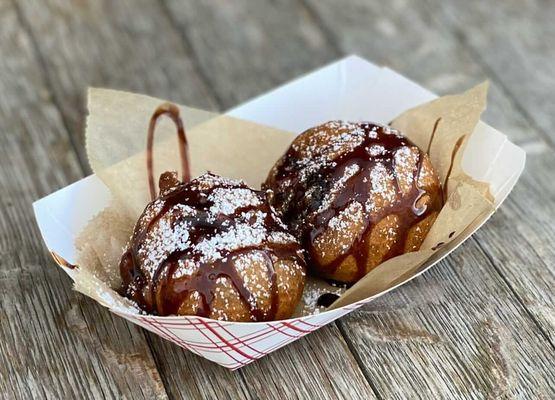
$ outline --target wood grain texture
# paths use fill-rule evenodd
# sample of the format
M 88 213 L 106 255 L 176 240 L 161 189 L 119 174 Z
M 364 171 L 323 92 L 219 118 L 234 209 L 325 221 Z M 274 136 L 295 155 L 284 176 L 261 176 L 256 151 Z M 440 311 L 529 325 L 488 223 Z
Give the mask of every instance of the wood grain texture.
M 474 56 L 511 96 L 521 112 L 528 119 L 544 134 L 551 144 L 555 146 L 555 98 L 552 91 L 555 86 L 555 48 L 553 44 L 555 40 L 555 2 L 536 0 L 495 2 L 474 0 L 467 2 L 428 0 L 431 9 L 435 10 L 437 16 L 446 20 L 456 31 L 459 37 L 472 51 Z
M 260 2 L 244 0 L 229 2 L 215 2 L 207 0 L 192 2 L 185 2 L 170 0 L 167 4 L 171 16 L 183 37 L 194 51 L 199 66 L 213 87 L 223 107 L 228 108 L 334 60 L 339 55 L 322 34 L 318 27 L 298 2 L 293 0 L 284 0 L 272 2 Z
M 0 201 L 0 334 L 0 397 L 8 399 L 19 398 L 99 398 L 103 397 L 166 398 L 164 388 L 149 349 L 140 330 L 118 318 L 113 318 L 107 311 L 72 291 L 69 278 L 54 264 L 43 245 L 33 217 L 31 202 L 79 178 L 81 174 L 77 159 L 72 151 L 60 114 L 51 101 L 28 36 L 21 28 L 16 11 L 6 2 L 0 6 L 0 90 L 2 94 L 0 98 L 0 186 L 2 190 Z
M 405 0 L 393 0 L 385 7 L 381 3 L 362 0 L 351 1 L 345 4 L 331 0 L 306 0 L 307 7 L 323 25 L 331 41 L 345 54 L 356 53 L 378 64 L 386 65 L 438 94 L 446 94 L 459 92 L 491 77 L 474 58 L 474 54 L 462 45 L 450 29 L 435 21 L 434 10 L 424 6 L 421 2 L 412 3 Z M 485 121 L 491 123 L 517 142 L 530 140 L 532 128 L 529 122 L 520 116 L 512 98 L 507 97 L 502 87 L 493 81 L 490 87 L 488 108 L 484 117 Z
M 177 33 L 172 29 L 168 17 L 157 2 L 145 1 L 93 1 L 69 2 L 61 0 L 51 0 L 40 2 L 23 0 L 17 2 L 24 25 L 30 31 L 39 54 L 39 59 L 55 104 L 60 108 L 66 126 L 84 167 L 90 173 L 84 146 L 84 123 L 86 112 L 85 95 L 87 86 L 108 87 L 147 94 L 201 108 L 213 110 L 217 108 L 209 89 L 197 73 L 186 48 Z

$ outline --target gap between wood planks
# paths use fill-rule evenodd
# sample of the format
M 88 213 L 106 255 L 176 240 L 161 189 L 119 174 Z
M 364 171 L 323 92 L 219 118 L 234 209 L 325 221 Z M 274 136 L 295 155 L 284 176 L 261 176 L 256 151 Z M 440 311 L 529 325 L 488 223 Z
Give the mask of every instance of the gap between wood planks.
M 363 368 L 364 363 L 358 352 L 357 352 L 352 340 L 349 336 L 341 319 L 339 319 L 333 322 L 338 328 L 349 350 L 353 355 L 358 365 L 359 365 L 364 376 L 374 393 L 377 399 L 383 400 L 383 396 L 381 395 L 377 386 L 373 383 L 368 371 L 367 368 Z

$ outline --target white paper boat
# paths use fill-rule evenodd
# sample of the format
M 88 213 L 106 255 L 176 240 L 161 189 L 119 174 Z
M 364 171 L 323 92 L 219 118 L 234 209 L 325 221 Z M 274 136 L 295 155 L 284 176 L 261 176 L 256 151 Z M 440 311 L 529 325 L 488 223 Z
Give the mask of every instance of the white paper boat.
M 299 133 L 310 127 L 332 119 L 355 120 L 367 120 L 386 123 L 407 109 L 436 98 L 434 94 L 387 68 L 382 68 L 356 56 L 351 56 L 314 72 L 228 111 L 228 115 L 288 131 Z M 235 369 L 247 364 L 327 324 L 394 288 L 348 306 L 314 315 L 281 321 L 250 323 L 222 322 L 199 317 L 182 316 L 166 317 L 133 314 L 121 309 L 109 308 L 115 313 L 199 355 L 228 368 Z M 34 203 L 34 212 L 44 240 L 49 250 L 71 263 L 75 263 L 77 258 L 74 240 L 90 219 L 110 203 L 110 192 L 96 176 L 92 175 L 62 189 Z M 525 152 L 508 140 L 506 136 L 481 121 L 466 146 L 463 162 L 464 171 L 477 180 L 489 182 L 496 209 L 511 191 L 525 165 Z M 71 277 L 74 271 L 62 266 Z M 420 271 L 416 276 L 434 264 Z

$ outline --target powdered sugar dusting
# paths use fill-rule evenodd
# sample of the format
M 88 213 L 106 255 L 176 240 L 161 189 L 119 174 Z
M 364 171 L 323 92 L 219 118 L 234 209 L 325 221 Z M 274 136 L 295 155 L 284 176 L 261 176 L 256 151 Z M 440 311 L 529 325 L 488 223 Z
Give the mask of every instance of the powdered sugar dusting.
M 386 150 L 384 146 L 376 144 L 375 144 L 366 148 L 367 153 L 371 156 L 375 156 L 382 155 L 386 154 Z
M 321 280 L 310 277 L 307 280 L 300 303 L 297 309 L 296 315 L 300 316 L 318 314 L 321 312 L 325 311 L 326 307 L 318 305 L 318 301 L 322 295 L 330 294 L 340 296 L 346 291 L 346 287 L 342 285 L 331 285 Z
M 139 249 L 138 254 L 143 260 L 143 268 L 150 274 L 154 274 L 159 265 L 166 259 L 169 254 L 176 251 L 180 251 L 186 248 L 190 245 L 188 227 L 187 223 L 178 223 L 172 227 L 168 218 L 164 218 L 159 221 L 158 228 L 147 233 L 147 237 L 142 247 Z
M 382 256 L 378 251 L 375 258 L 363 247 L 374 241 L 374 228 L 391 214 L 403 220 L 403 230 L 399 232 L 386 232 L 379 237 L 389 242 L 394 235 L 400 243 L 409 231 L 405 226 L 410 226 L 424 216 L 413 208 L 416 201 L 426 191 L 414 181 L 420 170 L 420 178 L 434 172 L 430 167 L 422 164 L 423 152 L 397 130 L 384 125 L 365 122 L 330 121 L 301 133 L 268 178 L 268 185 L 277 193 L 275 204 L 277 211 L 286 218 L 295 235 L 302 240 L 309 252 L 315 270 L 327 277 L 353 281 L 360 278 L 370 264 L 379 261 L 379 257 L 393 256 L 394 251 Z M 336 273 L 343 266 L 347 274 Z M 357 274 L 350 273 L 356 263 Z M 439 203 L 436 198 L 432 207 L 437 207 Z
M 193 252 L 201 255 L 200 262 L 204 263 L 216 260 L 221 259 L 223 254 L 242 248 L 260 245 L 267 237 L 267 231 L 264 223 L 265 213 L 258 211 L 253 212 L 241 213 L 240 222 L 236 223 L 233 229 L 224 230 L 217 234 L 201 241 L 193 247 Z
M 371 171 L 370 174 L 371 187 L 372 192 L 377 194 L 384 198 L 389 202 L 395 201 L 396 194 L 392 184 L 391 184 L 395 178 L 391 172 L 387 169 L 383 163 L 377 163 Z
M 409 147 L 402 147 L 396 151 L 394 156 L 395 164 L 395 172 L 401 189 L 404 193 L 409 191 L 412 186 L 417 166 L 418 158 L 418 153 Z
M 227 297 L 239 290 L 250 308 L 269 318 L 273 294 L 268 269 L 272 270 L 274 261 L 280 259 L 274 253 L 274 245 L 287 250 L 292 244 L 292 254 L 296 254 L 294 249 L 299 247 L 298 241 L 287 231 L 285 226 L 265 200 L 266 193 L 250 189 L 244 183 L 206 174 L 185 185 L 179 184 L 148 205 L 138 222 L 132 243 L 136 240 L 138 266 L 148 282 L 157 282 L 159 276 L 167 282 L 177 279 L 212 280 L 216 302 L 223 310 L 212 309 L 215 318 L 226 319 L 234 313 L 226 307 L 238 307 L 237 303 L 230 302 Z M 140 289 L 135 281 L 129 284 L 127 292 L 132 294 Z M 298 273 L 304 270 L 304 263 L 292 262 Z M 241 277 L 243 283 L 236 283 L 237 274 Z M 161 268 L 169 262 L 173 264 L 171 268 Z M 225 289 L 229 282 L 233 282 L 233 287 Z M 261 316 L 250 313 L 253 320 Z M 238 289 L 243 286 L 248 290 Z M 221 291 L 230 292 L 224 295 Z
M 329 208 L 332 201 L 338 194 L 342 192 L 345 187 L 345 185 L 350 179 L 361 171 L 361 167 L 356 164 L 351 164 L 346 167 L 341 177 L 335 181 L 331 189 L 326 195 L 319 208 L 317 212 L 321 212 Z
M 238 208 L 249 206 L 257 206 L 261 204 L 261 200 L 256 194 L 256 193 L 249 189 L 239 188 L 235 189 L 221 188 L 217 188 L 212 191 L 208 197 L 209 200 L 213 202 L 213 206 L 210 208 L 210 212 L 214 214 L 222 213 L 223 214 L 230 215 Z

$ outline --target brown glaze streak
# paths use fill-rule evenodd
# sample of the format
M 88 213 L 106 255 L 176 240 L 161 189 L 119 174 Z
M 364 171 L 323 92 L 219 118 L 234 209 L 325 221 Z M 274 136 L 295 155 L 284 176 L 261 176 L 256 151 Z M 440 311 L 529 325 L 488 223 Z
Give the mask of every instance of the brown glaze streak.
M 453 169 L 454 163 L 456 156 L 462 145 L 466 137 L 467 136 L 461 136 L 456 142 L 451 155 L 450 165 L 444 181 L 442 193 L 442 197 L 444 204 L 447 199 L 448 191 L 448 182 Z
M 283 219 L 288 222 L 301 241 L 303 247 L 307 252 L 309 257 L 308 266 L 314 258 L 314 248 L 316 239 L 325 231 L 332 219 L 337 216 L 354 201 L 364 205 L 371 195 L 372 189 L 371 179 L 364 179 L 378 163 L 382 163 L 388 171 L 394 173 L 395 179 L 396 201 L 376 214 L 364 213 L 364 229 L 352 245 L 334 260 L 324 267 L 332 275 L 350 254 L 355 258 L 358 271 L 357 280 L 365 275 L 368 255 L 365 239 L 374 225 L 387 215 L 395 214 L 399 218 L 400 238 L 385 256 L 384 260 L 403 253 L 406 240 L 410 227 L 421 221 L 433 212 L 440 210 L 442 205 L 438 201 L 419 207 L 417 202 L 428 193 L 422 188 L 418 187 L 418 180 L 425 154 L 419 149 L 419 159 L 413 173 L 412 187 L 408 194 L 402 194 L 395 172 L 395 152 L 404 147 L 419 148 L 406 138 L 390 133 L 386 133 L 383 126 L 365 122 L 357 125 L 365 131 L 364 140 L 351 151 L 333 160 L 334 162 L 315 171 L 301 183 L 298 175 L 300 171 L 298 156 L 292 146 L 277 171 L 275 187 L 280 188 L 285 181 L 293 182 L 294 194 L 291 199 L 286 199 L 278 193 L 275 197 L 277 210 L 287 202 Z M 345 169 L 354 164 L 360 166 L 360 171 L 348 180 L 342 190 L 334 199 L 329 207 L 317 214 L 325 195 L 344 174 Z M 305 193 L 314 186 L 319 186 L 322 194 L 314 197 L 312 203 L 307 204 Z M 372 145 L 382 145 L 385 149 L 382 155 L 370 156 L 366 149 Z M 435 132 L 439 119 L 434 126 Z
M 218 260 L 202 263 L 201 259 L 202 255 L 193 249 L 202 240 L 207 240 L 233 227 L 242 213 L 255 210 L 259 210 L 265 213 L 264 225 L 270 230 L 277 232 L 287 232 L 274 217 L 262 191 L 255 192 L 262 200 L 260 206 L 249 206 L 236 209 L 232 215 L 221 214 L 214 220 L 208 218 L 208 211 L 213 204 L 208 198 L 211 192 L 218 188 L 249 188 L 245 185 L 217 185 L 207 190 L 193 190 L 190 185 L 182 184 L 172 191 L 160 197 L 164 204 L 159 213 L 143 228 L 135 231 L 132 240 L 133 244 L 124 255 L 120 264 L 121 274 L 124 279 L 123 288 L 125 295 L 136 301 L 145 311 L 162 315 L 177 314 L 182 301 L 192 292 L 198 292 L 202 299 L 196 313 L 197 316 L 209 317 L 212 311 L 212 303 L 218 278 L 224 276 L 229 279 L 250 311 L 251 318 L 256 321 L 274 319 L 277 310 L 278 296 L 274 259 L 292 259 L 304 266 L 304 261 L 301 255 L 300 247 L 296 244 L 283 245 L 267 243 L 254 247 L 246 247 L 225 252 Z M 148 232 L 158 220 L 170 212 L 172 227 L 186 219 L 191 225 L 189 232 L 190 246 L 183 250 L 171 253 L 158 266 L 154 274 L 150 277 L 143 274 L 139 266 L 140 261 L 138 254 L 141 245 L 144 241 Z M 235 261 L 241 254 L 260 252 L 266 257 L 268 274 L 271 285 L 271 308 L 268 314 L 253 306 L 248 300 L 252 297 L 235 266 Z M 180 278 L 173 278 L 180 260 L 190 259 L 200 266 L 193 275 Z M 192 216 L 172 212 L 172 208 L 178 204 L 187 205 L 196 210 L 196 215 Z M 136 289 L 132 292 L 125 289 L 133 282 Z
M 154 200 L 156 196 L 156 192 L 153 168 L 153 150 L 154 134 L 157 122 L 161 116 L 166 115 L 170 117 L 176 126 L 177 130 L 179 151 L 182 170 L 182 180 L 184 183 L 189 182 L 191 178 L 189 164 L 187 154 L 187 144 L 184 125 L 180 115 L 179 109 L 175 104 L 169 103 L 163 103 L 154 112 L 150 120 L 147 136 L 147 169 L 149 188 L 151 200 Z
M 427 148 L 426 153 L 429 154 L 430 154 L 430 152 L 433 141 L 434 140 L 437 129 L 442 118 L 440 116 L 435 122 L 430 137 Z

